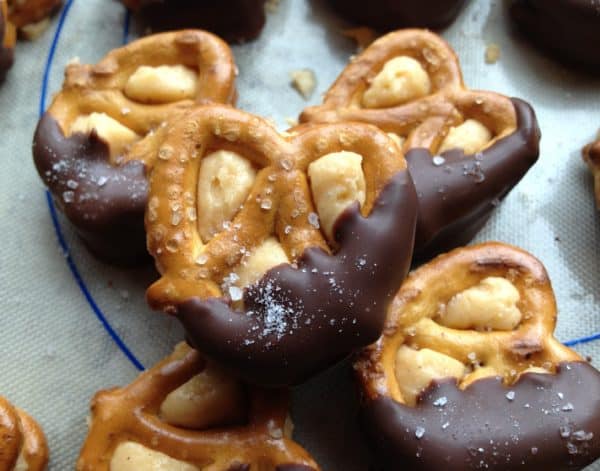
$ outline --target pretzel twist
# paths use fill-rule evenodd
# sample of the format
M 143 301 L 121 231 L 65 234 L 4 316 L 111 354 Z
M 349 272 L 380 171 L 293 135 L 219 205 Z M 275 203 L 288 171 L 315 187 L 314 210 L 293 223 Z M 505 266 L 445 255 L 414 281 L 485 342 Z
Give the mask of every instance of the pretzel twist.
M 600 374 L 575 353 L 556 340 L 553 335 L 556 322 L 556 303 L 547 273 L 540 262 L 522 250 L 499 243 L 487 243 L 460 249 L 438 257 L 410 274 L 397 294 L 389 311 L 383 336 L 360 354 L 355 366 L 364 396 L 364 421 L 372 437 L 382 436 L 380 450 L 388 467 L 401 456 L 409 456 L 416 469 L 426 469 L 439 459 L 448 463 L 448 469 L 474 469 L 483 464 L 490 469 L 512 469 L 516 466 L 550 463 L 558 469 L 589 463 L 600 455 L 600 440 L 596 439 L 600 406 L 586 391 L 600 389 Z M 439 447 L 435 452 L 412 455 L 418 445 L 425 451 L 428 446 Z M 412 428 L 417 425 L 430 434 L 420 443 L 421 433 Z M 514 433 L 516 441 L 504 441 Z M 514 407 L 504 410 L 505 402 Z
M 326 94 L 322 105 L 306 108 L 300 116 L 300 122 L 323 123 L 357 121 L 373 124 L 399 138 L 417 189 L 420 207 L 415 250 L 417 258 L 426 258 L 469 241 L 483 225 L 500 199 L 520 180 L 538 156 L 539 131 L 533 110 L 526 103 L 491 92 L 469 90 L 465 86 L 456 54 L 442 38 L 426 30 L 407 29 L 390 33 L 377 40 L 347 66 Z M 409 64 L 392 69 L 396 60 L 403 60 Z M 379 97 L 376 101 L 368 100 L 368 92 Z
M 195 109 L 169 130 L 150 180 L 151 187 L 146 219 L 149 250 L 154 256 L 162 278 L 148 289 L 147 298 L 152 307 L 176 314 L 183 323 L 193 344 L 237 370 L 252 381 L 280 385 L 299 381 L 346 355 L 359 344 L 365 345 L 379 336 L 384 306 L 408 269 L 415 211 L 412 183 L 406 179 L 405 165 L 394 142 L 374 127 L 357 124 L 347 124 L 297 127 L 285 136 L 279 134 L 264 120 L 229 107 L 211 106 Z M 241 204 L 209 240 L 202 240 L 198 196 L 208 189 L 197 185 L 205 157 L 223 149 L 241 155 L 256 169 L 256 177 Z M 320 225 L 324 220 L 307 173 L 310 165 L 332 154 L 343 166 L 350 152 L 361 161 L 359 168 L 366 182 L 363 207 L 344 212 L 333 225 L 331 239 L 326 238 Z M 236 283 L 240 271 L 267 244 L 277 247 L 278 259 L 261 267 L 246 284 Z M 331 347 L 327 350 L 310 347 L 328 339 Z M 382 281 L 370 289 L 366 279 Z M 402 215 L 386 213 L 396 207 Z M 315 358 L 307 359 L 307 351 Z
M 48 449 L 45 436 L 39 425 L 25 412 L 13 406 L 4 398 L 0 396 L 0 469 L 8 471 L 24 469 L 31 471 L 42 471 L 46 469 L 48 458 Z
M 600 209 L 600 137 L 596 141 L 591 143 L 584 147 L 582 153 L 584 161 L 586 162 L 592 174 L 594 181 L 594 188 L 595 192 L 596 206 Z
M 255 469 L 284 470 L 288 466 L 292 469 L 315 471 L 320 469 L 304 449 L 291 440 L 287 414 L 288 402 L 287 394 L 282 391 L 248 388 L 247 421 L 240 425 L 217 424 L 211 429 L 197 429 L 190 424 L 185 428 L 169 423 L 160 415 L 168 395 L 207 369 L 207 362 L 200 354 L 182 343 L 177 346 L 172 354 L 141 375 L 130 386 L 97 392 L 92 402 L 92 418 L 89 433 L 81 451 L 77 464 L 77 470 L 115 470 L 115 453 L 123 444 L 132 442 L 167 456 L 170 460 L 177 460 L 182 469 L 200 469 L 208 471 Z M 211 388 L 205 388 L 201 394 L 212 394 L 213 400 L 222 401 L 228 391 L 219 389 L 219 382 Z M 227 415 L 228 411 L 214 411 L 214 405 L 208 405 L 206 412 Z M 135 469 L 137 456 L 129 456 L 133 467 L 120 469 Z M 195 396 L 194 401 L 201 401 L 202 397 Z
M 34 139 L 34 159 L 39 173 L 60 206 L 93 252 L 112 261 L 128 263 L 145 257 L 143 223 L 142 218 L 147 196 L 146 173 L 153 168 L 158 143 L 167 122 L 198 103 L 218 102 L 231 103 L 235 98 L 234 79 L 236 72 L 231 51 L 224 42 L 212 34 L 198 30 L 187 30 L 146 37 L 121 48 L 113 50 L 96 65 L 71 64 L 67 67 L 62 91 L 58 94 L 38 125 Z
M 0 82 L 3 81 L 8 70 L 12 66 L 14 59 L 14 47 L 16 39 L 16 32 L 13 24 L 8 19 L 8 12 L 6 0 L 0 0 Z

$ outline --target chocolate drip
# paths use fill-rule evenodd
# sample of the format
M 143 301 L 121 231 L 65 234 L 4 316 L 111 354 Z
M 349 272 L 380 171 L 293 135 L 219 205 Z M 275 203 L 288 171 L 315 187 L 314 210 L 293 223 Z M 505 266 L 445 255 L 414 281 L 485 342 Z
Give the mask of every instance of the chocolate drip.
M 256 38 L 260 33 L 265 23 L 264 0 L 204 0 L 200 1 L 180 0 L 141 0 L 135 14 L 145 29 L 149 27 L 155 32 L 191 28 L 199 28 L 214 32 L 230 41 L 238 42 Z
M 409 169 L 417 191 L 419 206 L 419 211 L 415 244 L 415 259 L 424 260 L 455 247 L 466 244 L 475 236 L 490 216 L 492 211 L 502 198 L 516 185 L 538 158 L 540 133 L 534 111 L 526 102 L 512 98 L 517 115 L 517 131 L 501 139 L 489 148 L 478 154 L 466 155 L 460 150 L 452 150 L 442 153 L 444 163 L 436 165 L 429 151 L 421 148 L 411 149 L 406 156 Z
M 383 30 L 392 30 L 403 27 L 422 27 L 438 29 L 449 25 L 456 17 L 465 3 L 465 0 L 422 0 L 418 2 L 403 0 L 372 0 L 367 4 L 360 0 L 327 0 L 331 5 L 344 16 L 362 26 L 364 25 Z
M 189 341 L 203 352 L 238 371 L 243 378 L 263 385 L 280 386 L 299 383 L 343 358 L 357 349 L 375 341 L 381 333 L 388 305 L 408 270 L 411 258 L 416 216 L 416 199 L 413 184 L 407 171 L 402 171 L 394 176 L 379 195 L 369 216 L 364 219 L 356 204 L 344 211 L 336 222 L 335 236 L 340 248 L 336 254 L 330 256 L 317 247 L 306 250 L 297 262 L 297 269 L 287 264 L 274 267 L 244 292 L 245 312 L 235 312 L 224 299 L 189 299 L 177 306 L 177 316 L 185 327 Z
M 89 135 L 78 133 L 65 137 L 55 119 L 46 112 L 38 123 L 33 142 L 33 156 L 38 173 L 51 192 L 57 205 L 67 217 L 90 250 L 101 259 L 120 264 L 130 264 L 147 260 L 143 219 L 148 190 L 144 164 L 138 161 L 130 161 L 118 167 L 109 164 L 109 146 L 93 132 Z
M 3 42 L 6 32 L 6 25 L 7 19 L 4 15 L 2 9 L 0 9 L 0 83 L 3 82 L 9 69 L 12 67 L 14 60 L 14 52 L 13 48 L 3 46 Z
M 518 0 L 511 3 L 510 14 L 518 29 L 538 46 L 545 49 L 567 63 L 577 65 L 586 68 L 596 73 L 600 73 L 600 4 L 595 0 Z
M 475 382 L 464 391 L 459 390 L 454 381 L 433 382 L 419 398 L 417 406 L 413 408 L 400 404 L 387 397 L 378 397 L 364 405 L 361 418 L 366 432 L 383 469 L 438 470 L 480 469 L 509 471 L 514 470 L 579 470 L 600 456 L 600 373 L 588 364 L 581 362 L 560 363 L 556 375 L 533 373 L 525 373 L 513 386 L 503 386 L 499 378 L 486 378 Z

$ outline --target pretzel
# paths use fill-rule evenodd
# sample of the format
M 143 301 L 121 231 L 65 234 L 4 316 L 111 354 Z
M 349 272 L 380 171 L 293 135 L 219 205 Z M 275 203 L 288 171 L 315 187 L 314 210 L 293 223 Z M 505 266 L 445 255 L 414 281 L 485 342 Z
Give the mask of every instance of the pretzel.
M 156 31 L 173 30 L 192 27 L 197 28 L 199 27 L 215 33 L 229 41 L 240 42 L 256 38 L 264 27 L 265 21 L 265 0 L 207 0 L 191 2 L 187 0 L 165 0 L 158 2 L 154 0 L 121 0 L 125 6 L 136 13 L 136 17 L 144 27 Z
M 8 0 L 9 18 L 11 22 L 18 28 L 20 29 L 36 23 L 39 23 L 59 9 L 62 4 L 62 0 Z
M 230 49 L 224 42 L 212 34 L 197 29 L 149 36 L 112 51 L 96 65 L 71 64 L 67 66 L 63 88 L 39 122 L 34 138 L 33 153 L 38 172 L 59 206 L 92 252 L 99 257 L 112 262 L 127 264 L 146 259 L 143 213 L 147 197 L 147 173 L 152 169 L 156 155 L 154 151 L 168 121 L 198 103 L 216 102 L 231 103 L 235 98 L 234 78 L 236 70 Z
M 515 26 L 521 33 L 535 44 L 569 65 L 575 65 L 596 73 L 600 72 L 600 52 L 597 46 L 600 41 L 600 8 L 596 0 L 554 0 L 549 2 L 541 0 L 511 0 L 510 5 L 510 16 Z
M 408 275 L 389 310 L 383 337 L 360 353 L 355 365 L 363 394 L 362 421 L 384 469 L 396 469 L 399 462 L 413 470 L 438 469 L 458 470 L 471 469 L 509 470 L 552 469 L 580 469 L 600 456 L 600 404 L 597 399 L 600 388 L 600 373 L 573 351 L 560 344 L 553 336 L 556 320 L 556 303 L 548 276 L 542 264 L 531 255 L 517 248 L 499 243 L 484 243 L 442 255 Z
M 386 306 L 409 268 L 416 213 L 416 198 L 397 145 L 383 132 L 362 124 L 301 126 L 282 136 L 265 120 L 228 107 L 214 105 L 196 109 L 171 127 L 162 145 L 150 183 L 150 194 L 146 217 L 148 246 L 162 277 L 146 291 L 150 306 L 176 315 L 184 325 L 190 343 L 252 382 L 277 386 L 298 383 L 379 337 Z M 214 159 L 239 163 L 222 163 L 223 173 L 212 171 Z
M 449 25 L 456 17 L 465 3 L 465 0 L 427 0 L 418 2 L 407 2 L 395 0 L 376 0 L 369 3 L 368 8 L 362 0 L 329 0 L 330 4 L 342 15 L 354 22 L 382 30 L 390 30 L 402 27 L 418 27 L 438 29 Z
M 16 39 L 16 32 L 13 24 L 8 21 L 6 0 L 0 0 L 0 79 L 0 83 L 4 81 L 7 72 L 11 67 L 14 61 L 14 47 Z
M 0 469 L 4 471 L 17 471 L 21 470 L 34 471 L 42 471 L 46 469 L 48 458 L 48 449 L 45 437 L 39 425 L 25 412 L 15 407 L 5 398 L 0 395 Z
M 123 471 L 147 469 L 194 471 L 198 470 L 209 471 L 233 470 L 316 471 L 320 469 L 307 452 L 291 439 L 291 424 L 288 414 L 288 396 L 283 390 L 262 390 L 245 386 L 182 342 L 177 346 L 172 354 L 144 373 L 128 386 L 98 392 L 93 399 L 91 425 L 76 466 L 77 471 Z
M 600 135 L 597 140 L 584 147 L 582 152 L 583 158 L 592 173 L 594 180 L 595 195 L 597 208 L 600 208 Z
M 444 40 L 431 32 L 413 29 L 394 32 L 380 38 L 349 64 L 326 94 L 322 105 L 305 109 L 300 117 L 300 122 L 323 123 L 358 121 L 373 124 L 392 135 L 402 146 L 419 198 L 419 211 L 415 249 L 415 258 L 425 259 L 453 247 L 464 244 L 471 240 L 487 220 L 498 203 L 523 176 L 538 157 L 540 136 L 534 112 L 525 102 L 489 92 L 468 90 L 463 83 L 459 62 L 454 52 Z

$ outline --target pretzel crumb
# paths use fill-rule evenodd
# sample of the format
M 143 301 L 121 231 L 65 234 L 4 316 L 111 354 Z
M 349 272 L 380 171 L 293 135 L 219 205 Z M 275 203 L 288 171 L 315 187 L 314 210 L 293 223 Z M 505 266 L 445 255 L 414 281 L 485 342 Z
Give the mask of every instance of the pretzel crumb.
M 500 48 L 497 44 L 493 43 L 488 45 L 487 46 L 485 52 L 485 60 L 486 64 L 494 64 L 499 60 L 500 56 Z
M 300 70 L 290 71 L 291 85 L 306 99 L 310 98 L 316 86 L 316 78 L 314 72 L 310 69 L 298 69 Z
M 50 24 L 49 18 L 45 18 L 38 22 L 28 24 L 19 29 L 19 33 L 21 37 L 27 40 L 35 40 L 45 32 L 48 28 Z

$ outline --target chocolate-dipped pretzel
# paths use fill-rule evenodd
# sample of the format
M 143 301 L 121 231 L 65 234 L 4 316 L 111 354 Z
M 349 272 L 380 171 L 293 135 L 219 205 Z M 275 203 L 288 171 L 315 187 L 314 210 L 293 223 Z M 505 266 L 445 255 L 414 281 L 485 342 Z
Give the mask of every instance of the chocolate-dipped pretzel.
M 230 48 L 216 36 L 200 30 L 187 30 L 151 36 L 112 51 L 96 65 L 70 64 L 66 70 L 63 88 L 39 122 L 34 138 L 33 153 L 38 172 L 59 206 L 92 252 L 103 259 L 118 263 L 132 263 L 146 258 L 143 215 L 147 197 L 146 173 L 151 170 L 156 156 L 155 147 L 167 122 L 197 103 L 216 102 L 231 103 L 235 96 L 234 79 L 236 70 Z
M 390 307 L 383 336 L 360 354 L 355 364 L 363 394 L 362 421 L 375 455 L 385 469 L 396 469 L 399 464 L 415 470 L 446 469 L 450 470 L 481 469 L 499 470 L 580 469 L 600 456 L 600 373 L 553 337 L 556 320 L 556 304 L 548 275 L 540 262 L 521 249 L 498 243 L 486 243 L 442 255 L 408 275 Z
M 21 470 L 34 471 L 42 471 L 46 469 L 48 458 L 48 450 L 46 439 L 40 426 L 25 412 L 15 407 L 6 399 L 0 396 L 0 469 L 4 471 L 17 471 Z
M 137 17 L 145 27 L 149 27 L 154 31 L 162 31 L 186 28 L 201 28 L 216 33 L 230 41 L 241 41 L 253 39 L 259 35 L 265 23 L 265 0 L 204 0 L 200 1 L 178 0 L 121 0 L 128 8 L 135 12 Z
M 600 134 L 597 140 L 589 144 L 583 148 L 582 153 L 584 161 L 586 162 L 592 174 L 594 181 L 594 187 L 596 203 L 597 206 L 600 210 Z
M 380 38 L 349 64 L 326 94 L 322 105 L 304 109 L 299 121 L 313 123 L 357 121 L 373 124 L 395 137 L 402 146 L 419 198 L 419 212 L 414 256 L 423 259 L 470 241 L 488 219 L 492 210 L 537 160 L 540 134 L 534 112 L 525 102 L 490 92 L 468 90 L 464 85 L 458 59 L 448 44 L 437 35 L 423 30 L 401 30 Z
M 8 13 L 6 0 L 0 0 L 0 83 L 4 81 L 7 72 L 12 66 L 14 59 L 14 48 L 16 37 L 14 25 L 8 21 Z
M 417 2 L 402 0 L 377 0 L 366 3 L 360 0 L 327 0 L 331 5 L 343 15 L 352 21 L 381 30 L 390 30 L 405 27 L 442 28 L 450 24 L 456 17 L 465 3 L 465 0 L 426 0 Z
M 57 10 L 59 9 L 62 4 L 62 0 L 7 0 L 9 9 L 9 20 L 19 29 L 41 22 Z
M 566 63 L 575 65 L 600 73 L 600 50 L 598 46 L 600 42 L 600 4 L 595 0 L 512 0 L 510 8 L 510 15 L 519 31 L 537 45 L 551 53 Z
M 319 471 L 319 467 L 303 448 L 291 440 L 291 424 L 288 414 L 288 393 L 281 390 L 263 390 L 245 386 L 215 364 L 210 363 L 197 352 L 182 343 L 177 346 L 172 354 L 141 375 L 129 386 L 97 392 L 92 402 L 92 414 L 89 432 L 78 459 L 76 469 L 80 471 L 133 471 L 155 469 L 169 469 L 185 471 L 247 471 L 254 470 L 285 471 Z
M 193 110 L 169 130 L 150 180 L 151 187 L 146 219 L 149 251 L 155 258 L 162 278 L 148 289 L 147 298 L 151 306 L 175 314 L 184 325 L 190 343 L 235 370 L 249 381 L 269 385 L 285 385 L 300 382 L 379 337 L 387 305 L 406 273 L 411 259 L 416 213 L 416 195 L 396 142 L 373 126 L 356 123 L 349 124 L 301 126 L 282 136 L 265 120 L 231 108 L 213 105 Z

